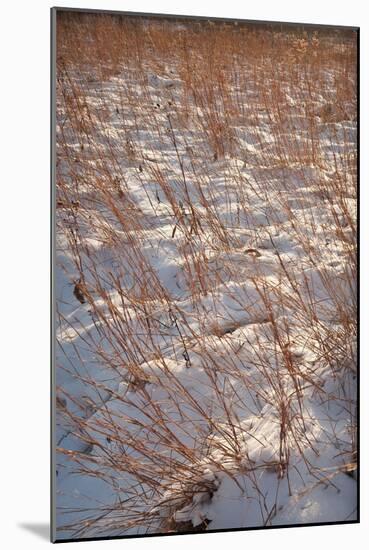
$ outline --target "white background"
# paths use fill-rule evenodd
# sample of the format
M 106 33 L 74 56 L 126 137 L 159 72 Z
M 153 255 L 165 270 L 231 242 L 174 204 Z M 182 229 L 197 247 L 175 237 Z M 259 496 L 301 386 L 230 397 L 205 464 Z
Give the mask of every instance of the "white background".
M 47 0 L 12 2 L 8 0 L 1 7 L 0 26 L 1 54 L 0 75 L 0 135 L 1 143 L 0 184 L 0 375 L 1 433 L 0 538 L 3 549 L 35 549 L 48 544 L 49 492 L 49 234 L 49 9 L 53 4 Z M 363 548 L 365 539 L 369 539 L 368 410 L 368 321 L 368 215 L 368 119 L 369 19 L 365 13 L 365 2 L 358 0 L 257 0 L 253 2 L 198 0 L 109 0 L 68 0 L 64 6 L 225 17 L 361 26 L 361 118 L 362 122 L 361 143 L 361 225 L 362 309 L 361 316 L 362 350 L 361 372 L 362 480 L 361 524 L 251 532 L 81 543 L 89 548 L 125 548 L 129 550 L 185 549 L 190 545 L 195 550 L 208 546 L 241 548 L 250 547 L 281 549 L 296 547 L 300 550 L 329 547 L 333 549 Z

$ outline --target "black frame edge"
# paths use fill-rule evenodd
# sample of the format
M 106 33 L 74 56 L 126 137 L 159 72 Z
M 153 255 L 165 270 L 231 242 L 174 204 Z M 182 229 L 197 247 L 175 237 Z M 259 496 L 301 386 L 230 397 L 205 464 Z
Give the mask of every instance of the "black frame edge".
M 55 371 L 55 290 L 54 278 L 55 274 L 55 213 L 56 167 L 56 22 L 57 8 L 51 8 L 50 11 L 50 199 L 51 203 L 50 224 L 50 260 L 51 264 L 50 269 L 50 329 L 51 333 L 50 356 L 50 418 L 51 422 L 50 429 L 50 440 L 51 444 L 50 455 L 50 542 L 57 542 L 56 533 L 56 454 L 55 421 L 56 416 L 55 405 L 55 394 L 56 390 Z
M 280 24 L 293 27 L 294 26 L 316 27 L 328 29 L 350 30 L 357 31 L 359 26 L 323 24 L 324 23 L 307 23 L 301 22 L 261 20 L 243 19 L 232 17 L 218 17 L 202 15 L 195 15 L 173 14 L 164 13 L 142 12 L 126 11 L 91 8 L 82 8 L 62 6 L 53 6 L 52 10 L 63 12 L 75 12 L 95 14 L 117 15 L 124 16 L 140 17 L 159 18 L 190 20 L 207 20 L 221 22 L 235 22 L 259 25 L 271 25 Z

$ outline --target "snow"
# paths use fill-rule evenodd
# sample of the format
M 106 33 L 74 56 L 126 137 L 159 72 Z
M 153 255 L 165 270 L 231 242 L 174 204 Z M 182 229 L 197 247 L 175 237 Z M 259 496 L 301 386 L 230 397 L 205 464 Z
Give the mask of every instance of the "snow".
M 300 98 L 316 109 L 335 93 L 337 76 L 326 57 L 309 92 L 304 80 L 292 86 L 282 73 L 279 84 L 287 118 L 281 121 L 275 107 L 269 115 L 260 91 L 266 92 L 263 74 L 256 75 L 252 58 L 234 57 L 241 81 L 228 74 L 230 96 L 257 117 L 237 116 L 220 128 L 234 128 L 234 141 L 223 136 L 228 149 L 213 158 L 210 112 L 218 106 L 221 117 L 230 116 L 219 98 L 208 105 L 203 103 L 206 84 L 193 69 L 193 84 L 203 85 L 202 91 L 187 86 L 180 55 L 163 58 L 163 71 L 152 69 L 148 55 L 139 69 L 130 62 L 104 81 L 87 79 L 72 67 L 69 76 L 83 97 L 89 129 L 77 125 L 78 116 L 58 90 L 58 157 L 57 192 L 66 205 L 57 209 L 57 431 L 57 538 L 104 536 L 178 530 L 184 525 L 203 526 L 205 530 L 354 520 L 356 516 L 356 480 L 350 469 L 355 460 L 355 294 L 352 258 L 355 252 L 356 178 L 346 165 L 356 149 L 356 123 L 354 119 L 334 121 L 315 118 L 315 138 L 319 159 L 302 161 L 310 145 L 309 129 Z M 74 288 L 82 273 L 86 296 L 84 304 L 75 299 Z M 346 101 L 347 112 L 354 101 Z

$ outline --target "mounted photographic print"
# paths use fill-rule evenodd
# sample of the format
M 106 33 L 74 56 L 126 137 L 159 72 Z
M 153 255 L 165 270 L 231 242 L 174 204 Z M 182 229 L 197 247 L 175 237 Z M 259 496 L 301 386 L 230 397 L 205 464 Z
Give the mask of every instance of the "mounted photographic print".
M 161 535 L 358 522 L 357 305 L 358 28 L 80 10 L 53 8 L 52 15 L 52 481 L 52 540 L 56 542 L 134 536 Z

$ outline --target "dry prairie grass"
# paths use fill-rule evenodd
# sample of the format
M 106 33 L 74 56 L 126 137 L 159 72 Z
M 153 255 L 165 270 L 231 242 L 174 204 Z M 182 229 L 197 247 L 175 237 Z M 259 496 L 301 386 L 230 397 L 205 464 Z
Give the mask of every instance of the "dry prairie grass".
M 206 512 L 225 477 L 243 494 L 252 488 L 258 511 L 241 526 L 271 525 L 280 507 L 278 490 L 298 499 L 318 485 L 334 487 L 336 477 L 356 468 L 356 110 L 356 41 L 355 32 L 200 22 L 58 13 L 57 31 L 57 232 L 60 281 L 58 295 L 57 423 L 60 429 L 59 480 L 72 469 L 79 476 L 102 480 L 110 496 L 109 504 L 97 497 L 89 505 L 60 503 L 59 528 L 71 537 L 192 530 L 198 525 L 211 530 L 214 520 L 205 516 L 192 526 L 188 509 Z M 320 463 L 323 448 L 337 449 L 331 463 Z M 270 474 L 273 496 L 267 495 L 262 472 Z M 315 428 L 318 414 L 325 415 L 324 429 L 319 435 Z M 344 417 L 346 436 L 336 432 Z M 296 470 L 304 488 L 297 489 Z

